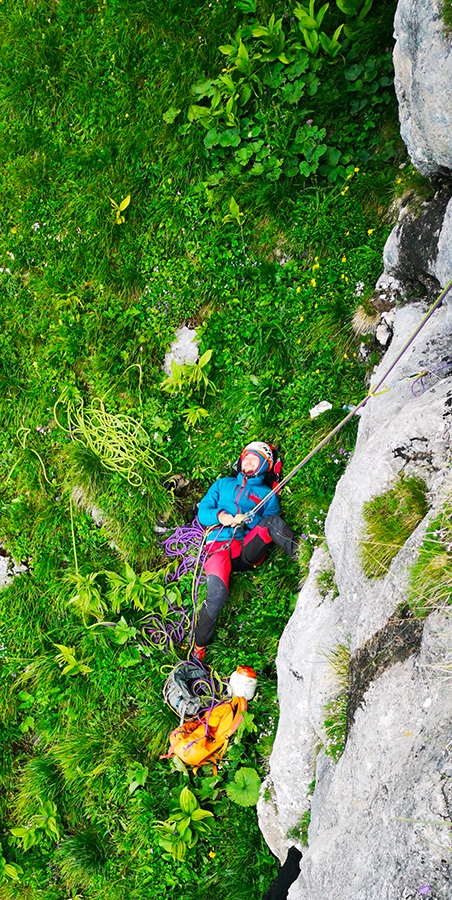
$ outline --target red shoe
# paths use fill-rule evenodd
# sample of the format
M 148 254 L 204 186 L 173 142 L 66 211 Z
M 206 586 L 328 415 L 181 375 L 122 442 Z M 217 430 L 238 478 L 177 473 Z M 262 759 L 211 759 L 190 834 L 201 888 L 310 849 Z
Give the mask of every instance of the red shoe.
M 205 656 L 206 650 L 206 646 L 198 646 L 195 642 L 193 649 L 191 653 L 192 658 L 198 662 L 202 662 Z

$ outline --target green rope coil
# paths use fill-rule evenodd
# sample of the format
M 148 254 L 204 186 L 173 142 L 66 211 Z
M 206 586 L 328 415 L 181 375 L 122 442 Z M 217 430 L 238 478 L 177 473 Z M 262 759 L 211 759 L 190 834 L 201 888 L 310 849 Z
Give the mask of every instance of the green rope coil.
M 138 465 L 164 477 L 169 476 L 172 470 L 171 464 L 167 458 L 152 448 L 149 436 L 139 421 L 123 414 L 112 414 L 107 411 L 102 399 L 95 397 L 87 408 L 81 397 L 67 400 L 67 426 L 60 422 L 57 415 L 57 406 L 64 401 L 61 395 L 54 405 L 54 418 L 59 427 L 69 432 L 73 440 L 89 448 L 99 459 L 104 468 L 125 478 L 132 487 L 141 487 L 142 478 L 137 470 Z M 165 467 L 158 467 L 158 461 Z

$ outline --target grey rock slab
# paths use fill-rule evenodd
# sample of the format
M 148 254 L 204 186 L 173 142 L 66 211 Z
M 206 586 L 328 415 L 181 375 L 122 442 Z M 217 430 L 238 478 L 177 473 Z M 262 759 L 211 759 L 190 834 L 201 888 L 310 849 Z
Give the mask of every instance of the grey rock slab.
M 287 831 L 298 825 L 302 814 L 308 807 L 308 787 L 314 776 L 316 752 L 320 741 L 326 739 L 323 728 L 324 706 L 336 693 L 337 683 L 327 658 L 337 645 L 345 640 L 341 627 L 341 603 L 322 597 L 318 589 L 317 578 L 320 571 L 331 568 L 331 560 L 325 548 L 319 548 L 313 554 L 308 577 L 300 593 L 295 610 L 280 640 L 277 659 L 277 667 L 282 676 L 278 680 L 278 697 L 280 709 L 280 721 L 270 761 L 270 779 L 265 783 L 271 798 L 266 802 L 262 796 L 258 806 L 260 824 L 271 850 L 282 859 L 294 840 L 287 837 Z
M 419 897 L 419 887 L 429 883 L 435 900 L 451 900 L 452 884 L 449 866 L 452 844 L 450 797 L 446 794 L 452 763 L 450 717 L 452 710 L 452 669 L 446 678 L 439 667 L 452 654 L 452 618 L 437 612 L 426 623 L 420 656 L 393 667 L 372 683 L 359 710 L 343 755 L 335 767 L 320 754 L 317 768 L 317 787 L 313 798 L 308 850 L 304 853 L 300 878 L 288 896 L 293 900 L 334 898 L 338 900 L 396 900 Z
M 300 878 L 288 893 L 291 900 L 351 900 L 415 900 L 420 886 L 432 883 L 432 900 L 452 900 L 447 864 L 452 844 L 451 824 L 452 792 L 446 793 L 452 774 L 452 738 L 450 724 L 452 709 L 452 619 L 438 612 L 426 621 L 420 654 L 395 665 L 370 683 L 352 725 L 343 756 L 336 766 L 320 747 L 325 743 L 325 705 L 339 690 L 329 659 L 338 644 L 350 643 L 352 654 L 383 627 L 407 596 L 410 569 L 418 554 L 428 524 L 451 493 L 450 438 L 452 415 L 452 367 L 443 363 L 451 359 L 452 301 L 447 300 L 425 325 L 376 396 L 362 409 L 355 450 L 337 487 L 326 521 L 327 546 L 316 550 L 294 612 L 282 636 L 277 659 L 280 717 L 264 791 L 258 805 L 259 824 L 271 849 L 283 861 L 293 839 L 287 833 L 297 826 L 310 803 L 308 787 L 316 772 L 308 850 L 304 850 Z M 361 567 L 359 546 L 364 526 L 363 505 L 391 487 L 401 471 L 425 479 L 431 510 L 393 560 L 385 578 L 367 579 Z M 393 342 L 371 379 L 377 385 L 425 314 L 426 304 L 416 303 L 395 310 Z M 319 594 L 318 571 L 333 566 L 339 594 L 335 599 Z M 425 371 L 423 384 L 410 376 Z
M 437 0 L 399 0 L 394 23 L 395 46 L 394 50 L 395 88 L 398 100 L 401 134 L 412 162 L 423 174 L 433 174 L 452 169 L 452 43 L 445 38 L 442 14 L 442 4 Z
M 199 354 L 199 342 L 196 338 L 197 333 L 196 330 L 187 326 L 182 326 L 175 332 L 175 339 L 172 343 L 169 351 L 165 355 L 163 370 L 167 376 L 171 376 L 171 363 L 173 358 L 179 366 L 189 362 L 197 362 Z
M 445 356 L 452 360 L 452 303 L 446 303 L 430 319 L 381 388 L 382 393 L 370 399 L 362 411 L 355 450 L 339 483 L 326 520 L 325 531 L 327 542 L 334 564 L 336 582 L 343 602 L 344 628 L 350 635 L 352 652 L 383 626 L 396 607 L 405 598 L 407 574 L 416 557 L 416 551 L 422 541 L 430 516 L 417 528 L 405 546 L 394 559 L 386 578 L 369 580 L 364 574 L 360 562 L 360 543 L 363 538 L 365 525 L 363 510 L 364 504 L 389 489 L 401 471 L 423 478 L 429 490 L 429 498 L 433 511 L 442 504 L 445 492 L 451 478 L 449 469 L 451 416 L 447 404 L 452 394 L 452 367 L 436 370 Z M 414 304 L 397 310 L 394 322 L 394 336 L 390 347 L 372 378 L 372 384 L 378 383 L 424 315 L 425 307 L 421 304 Z M 413 392 L 410 376 L 427 368 L 433 372 L 424 378 L 424 392 L 417 396 Z M 416 390 L 422 391 L 418 382 Z

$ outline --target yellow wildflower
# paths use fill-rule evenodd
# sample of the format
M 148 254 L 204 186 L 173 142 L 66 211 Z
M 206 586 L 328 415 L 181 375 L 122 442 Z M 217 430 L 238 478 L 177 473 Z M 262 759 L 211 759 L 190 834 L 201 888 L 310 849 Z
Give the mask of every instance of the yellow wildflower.
M 371 228 L 367 230 L 367 233 L 370 237 L 371 233 L 372 235 L 375 229 L 373 228 Z
M 216 855 L 214 851 L 210 850 L 208 856 L 209 854 L 209 856 L 212 860 Z
M 354 172 L 356 173 L 360 171 L 359 167 L 354 167 Z
M 317 279 L 313 278 L 312 277 L 310 282 L 312 287 L 315 287 L 316 285 L 316 280 Z
M 341 262 L 344 263 L 345 263 L 347 259 L 345 255 L 341 258 Z
M 299 285 L 296 289 L 296 293 L 300 293 L 301 292 L 301 288 Z

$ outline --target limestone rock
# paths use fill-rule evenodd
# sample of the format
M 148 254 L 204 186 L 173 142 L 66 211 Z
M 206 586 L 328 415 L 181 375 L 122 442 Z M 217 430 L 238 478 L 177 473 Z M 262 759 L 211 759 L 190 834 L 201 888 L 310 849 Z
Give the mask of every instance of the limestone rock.
M 199 355 L 199 343 L 196 339 L 196 330 L 183 325 L 176 331 L 175 338 L 171 345 L 170 350 L 166 353 L 164 361 L 164 371 L 167 376 L 171 376 L 171 362 L 174 358 L 178 365 L 182 365 L 188 362 L 196 362 Z
M 308 850 L 304 848 L 300 877 L 289 891 L 289 900 L 327 900 L 415 900 L 421 886 L 430 883 L 435 900 L 451 900 L 452 888 L 447 861 L 452 842 L 450 817 L 452 812 L 450 728 L 452 709 L 452 676 L 446 679 L 438 667 L 452 664 L 452 616 L 434 612 L 425 623 L 420 652 L 394 664 L 369 682 L 350 728 L 343 755 L 337 764 L 319 748 L 327 743 L 324 726 L 325 704 L 337 694 L 337 683 L 329 660 L 337 645 L 349 643 L 352 655 L 384 628 L 407 597 L 409 574 L 428 525 L 451 492 L 450 441 L 452 414 L 452 298 L 432 316 L 383 386 L 391 389 L 370 399 L 362 411 L 355 451 L 339 483 L 326 520 L 327 548 L 316 549 L 293 615 L 281 638 L 277 659 L 280 718 L 265 788 L 258 807 L 260 826 L 271 849 L 283 860 L 303 815 L 312 803 Z M 359 546 L 363 533 L 363 503 L 388 489 L 401 471 L 425 479 L 431 510 L 393 560 L 385 578 L 367 580 L 361 567 Z M 396 309 L 392 344 L 371 380 L 377 383 L 426 312 L 426 304 L 418 303 Z M 339 594 L 322 596 L 318 581 L 319 570 L 332 567 Z M 307 788 L 315 776 L 316 782 L 312 799 Z M 424 371 L 423 383 L 412 374 Z
M 452 185 L 447 181 L 439 187 L 430 203 L 425 202 L 419 216 L 406 211 L 406 207 L 402 206 L 399 212 L 399 221 L 389 236 L 384 249 L 383 257 L 386 277 L 393 277 L 401 288 L 401 293 L 419 295 L 419 286 L 423 286 L 430 301 L 452 280 Z
M 442 2 L 438 0 L 399 0 L 394 25 L 396 42 L 394 50 L 395 85 L 398 101 L 402 136 L 413 164 L 423 173 L 429 175 L 442 173 L 452 170 L 452 41 L 445 38 L 442 14 Z
M 332 409 L 332 404 L 328 401 L 321 401 L 314 406 L 314 407 L 310 409 L 310 418 L 313 419 L 317 417 L 323 413 L 323 412 L 328 411 Z

